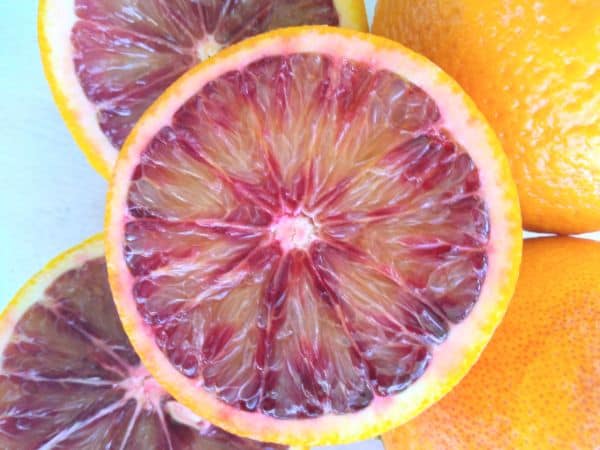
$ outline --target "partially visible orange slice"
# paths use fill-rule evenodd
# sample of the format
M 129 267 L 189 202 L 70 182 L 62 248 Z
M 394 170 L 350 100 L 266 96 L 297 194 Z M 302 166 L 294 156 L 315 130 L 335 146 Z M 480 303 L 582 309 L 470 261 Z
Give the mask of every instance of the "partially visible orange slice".
M 94 449 L 171 450 L 195 449 L 210 450 L 284 450 L 281 446 L 254 442 L 234 436 L 209 424 L 175 401 L 159 386 L 141 364 L 129 343 L 118 318 L 109 289 L 101 237 L 95 237 L 58 257 L 24 286 L 0 318 L 0 449 Z
M 38 20 L 39 42 L 44 69 L 57 105 L 70 131 L 94 168 L 108 179 L 123 142 L 133 126 L 148 106 L 174 81 L 189 68 L 227 46 L 260 32 L 288 26 L 318 24 L 347 27 L 366 31 L 368 27 L 363 0 L 211 0 L 40 0 Z
M 588 240 L 562 237 L 525 240 L 522 267 L 515 294 L 505 318 L 481 358 L 461 383 L 441 401 L 407 424 L 383 436 L 386 450 L 471 450 L 489 448 L 500 450 L 527 449 L 595 449 L 600 445 L 600 364 L 600 243 Z
M 457 84 L 427 60 L 388 40 L 324 26 L 281 30 L 244 41 L 193 69 L 175 84 L 148 110 L 125 144 L 112 180 L 107 209 L 106 242 L 111 285 L 124 327 L 148 369 L 167 390 L 190 409 L 232 432 L 260 440 L 306 445 L 348 442 L 373 436 L 411 418 L 449 391 L 474 363 L 504 313 L 515 284 L 521 249 L 520 217 L 515 188 L 505 158 L 493 132 Z

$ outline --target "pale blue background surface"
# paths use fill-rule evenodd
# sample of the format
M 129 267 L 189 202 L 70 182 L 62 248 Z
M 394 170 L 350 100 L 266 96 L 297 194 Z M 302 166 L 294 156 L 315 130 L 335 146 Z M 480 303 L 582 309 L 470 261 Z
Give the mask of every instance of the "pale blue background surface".
M 87 163 L 62 122 L 52 99 L 43 74 L 38 52 L 36 26 L 37 0 L 0 0 L 0 310 L 6 304 L 22 284 L 51 258 L 102 229 L 106 183 Z M 382 446 L 377 440 L 347 446 L 331 447 L 342 450 L 381 450 Z M 375 0 L 366 0 L 367 7 L 371 18 Z

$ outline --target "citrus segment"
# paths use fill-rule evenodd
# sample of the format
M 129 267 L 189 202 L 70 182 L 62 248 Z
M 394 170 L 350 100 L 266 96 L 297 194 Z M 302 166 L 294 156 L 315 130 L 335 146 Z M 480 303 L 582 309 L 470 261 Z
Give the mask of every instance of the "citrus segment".
M 184 72 L 198 62 L 207 59 L 221 49 L 255 34 L 288 26 L 318 24 L 366 29 L 366 17 L 363 4 L 359 1 L 309 0 L 194 1 L 138 0 L 71 0 L 65 3 L 54 0 L 42 0 L 40 4 L 39 23 L 42 57 L 51 86 L 65 119 L 95 167 L 108 177 L 120 148 L 135 123 L 150 104 Z
M 146 314 L 171 315 L 173 302 L 181 303 L 171 327 L 195 327 L 198 334 L 169 346 L 192 345 L 187 363 L 206 366 L 193 371 L 194 378 L 206 370 L 221 375 L 221 382 L 239 392 L 216 395 L 229 403 L 238 403 L 248 410 L 262 409 L 259 398 L 275 396 L 258 379 L 265 363 L 249 357 L 256 345 L 277 347 L 277 339 L 269 335 L 254 336 L 246 327 L 255 328 L 261 303 L 270 301 L 263 291 L 285 264 L 299 265 L 298 278 L 309 280 L 308 269 L 326 289 L 336 293 L 330 301 L 340 304 L 344 327 L 357 327 L 345 339 L 352 339 L 362 355 L 371 388 L 383 395 L 402 390 L 422 374 L 430 357 L 428 346 L 412 335 L 429 337 L 418 318 L 430 318 L 435 329 L 446 329 L 446 322 L 434 310 L 460 321 L 476 300 L 485 277 L 485 251 L 489 221 L 485 204 L 478 193 L 479 175 L 470 158 L 447 137 L 429 137 L 427 133 L 440 117 L 430 96 L 393 73 L 371 70 L 350 60 L 338 63 L 329 55 L 294 54 L 261 60 L 211 81 L 174 116 L 172 126 L 165 127 L 142 154 L 128 197 L 130 216 L 127 239 L 135 239 L 140 211 L 165 227 L 198 218 L 208 230 L 188 228 L 199 239 L 238 209 L 265 209 L 273 219 L 274 234 L 267 225 L 243 224 L 257 240 L 247 240 L 232 222 L 227 233 L 237 232 L 232 240 L 215 235 L 210 243 L 198 247 L 213 258 L 214 246 L 222 243 L 226 256 L 210 263 L 204 254 L 184 258 L 185 272 L 175 254 L 166 259 L 167 266 L 140 281 L 158 286 L 153 294 L 134 295 L 139 308 L 153 307 Z M 226 340 L 237 343 L 245 334 L 249 348 L 218 349 L 229 357 L 222 368 L 205 353 L 206 342 Z M 237 262 L 238 248 L 245 243 L 256 248 L 261 264 L 270 263 L 274 268 L 259 275 L 262 266 Z M 429 289 L 406 277 L 395 260 L 414 270 L 424 259 L 430 266 L 429 272 L 417 269 L 424 281 L 436 284 Z M 311 133 L 312 146 L 304 147 L 290 128 L 298 113 Z M 444 240 L 444 234 L 457 235 L 476 227 L 473 246 L 465 249 Z M 250 373 L 237 372 L 246 380 L 252 372 L 257 379 L 251 388 L 223 374 L 237 367 L 241 361 Z M 216 320 L 203 304 L 220 304 L 226 311 L 218 339 L 213 337 Z M 471 296 L 455 298 L 446 284 L 455 278 L 457 284 L 474 284 Z M 368 177 L 356 178 L 362 169 L 379 176 L 389 188 L 384 199 Z M 334 220 L 336 235 L 330 230 L 325 204 L 337 205 L 339 195 L 342 212 Z M 293 223 L 314 223 L 314 242 L 305 242 Z M 303 400 L 283 415 L 299 417 L 310 415 Z M 296 263 L 282 261 L 282 256 L 301 246 L 308 255 L 290 255 Z M 308 115 L 300 106 L 314 100 L 320 107 Z M 263 134 L 287 139 L 281 153 L 276 141 L 263 138 Z M 285 179 L 305 180 L 294 194 Z M 408 228 L 406 241 L 398 240 L 403 223 Z M 361 398 L 373 397 L 370 388 L 364 383 Z M 425 231 L 432 235 L 430 242 L 416 242 Z M 313 73 L 307 92 L 303 92 L 306 73 Z M 238 310 L 240 323 L 225 320 Z M 318 413 L 348 412 L 322 407 Z M 221 336 L 223 328 L 233 328 L 237 333 Z M 383 316 L 377 321 L 373 308 L 380 308 Z M 132 274 L 140 271 L 138 264 L 129 264 Z M 343 225 L 354 228 L 353 232 L 339 232 Z M 297 241 L 285 240 L 286 228 Z M 244 389 L 256 389 L 249 401 Z M 225 274 L 212 274 L 219 263 Z M 231 352 L 239 352 L 248 359 L 238 360 Z M 160 247 L 161 235 L 156 234 L 154 246 Z M 428 251 L 436 256 L 431 263 L 425 257 Z M 365 204 L 351 197 L 358 191 Z M 333 130 L 324 133 L 314 123 Z M 203 373 L 205 388 L 213 390 Z M 245 305 L 255 310 L 244 316 Z M 399 367 L 398 360 L 406 359 L 406 367 Z M 331 335 L 333 341 L 343 340 L 342 336 Z M 245 295 L 250 303 L 238 304 Z M 465 186 L 470 174 L 472 186 Z M 351 244 L 347 236 L 357 235 Z M 386 315 L 396 319 L 388 324 Z M 376 262 L 371 266 L 367 253 Z M 203 320 L 210 328 L 202 330 Z M 124 257 L 131 259 L 128 248 Z
M 500 150 L 488 141 L 473 151 L 463 144 L 470 131 L 453 126 L 445 113 L 468 110 L 462 103 L 455 107 L 447 97 L 434 98 L 425 87 L 412 83 L 402 64 L 387 65 L 385 56 L 405 62 L 416 60 L 422 73 L 433 69 L 429 83 L 441 76 L 432 66 L 390 43 L 320 27 L 274 33 L 246 43 L 197 68 L 172 87 L 145 116 L 119 161 L 108 204 L 107 243 L 114 293 L 125 327 L 151 371 L 179 399 L 192 409 L 199 398 L 210 398 L 214 409 L 210 418 L 243 435 L 262 436 L 270 426 L 269 441 L 306 444 L 331 443 L 374 434 L 383 425 L 371 422 L 404 420 L 411 413 L 385 413 L 421 389 L 419 382 L 444 385 L 447 368 L 462 363 L 467 351 L 451 339 L 479 302 L 493 309 L 491 324 L 500 318 L 510 287 L 483 294 L 487 282 L 501 286 L 512 279 L 519 253 L 518 211 L 513 192 L 503 190 L 488 172 L 504 171 Z M 479 349 L 493 328 L 458 338 Z M 317 426 L 305 436 L 305 427 L 331 417 L 341 420 L 329 429 Z M 444 369 L 435 369 L 438 351 L 455 357 Z M 351 417 L 361 426 L 355 430 L 340 429 L 344 418 Z M 475 111 L 468 111 L 471 122 L 487 130 Z M 350 52 L 352 44 L 363 45 L 361 53 Z M 373 414 L 369 421 L 358 422 L 363 414 Z M 508 279 L 496 279 L 500 267 Z
M 262 444 L 233 436 L 209 424 L 172 399 L 148 373 L 131 347 L 121 325 L 110 294 L 100 238 L 95 238 L 55 260 L 20 292 L 2 316 L 0 383 L 0 447 L 5 448 L 32 448 L 41 449 L 64 448 L 167 449 L 199 448 L 214 450 L 237 449 L 279 449 L 278 445 Z
M 538 238 L 524 242 L 522 269 L 514 297 L 503 321 L 480 359 L 461 383 L 442 400 L 407 424 L 383 436 L 386 450 L 472 449 L 491 448 L 500 450 L 536 448 L 544 449 L 563 448 L 587 449 L 596 447 L 600 441 L 600 396 L 595 386 L 600 376 L 598 364 L 600 335 L 598 325 L 599 315 L 600 242 L 570 238 Z

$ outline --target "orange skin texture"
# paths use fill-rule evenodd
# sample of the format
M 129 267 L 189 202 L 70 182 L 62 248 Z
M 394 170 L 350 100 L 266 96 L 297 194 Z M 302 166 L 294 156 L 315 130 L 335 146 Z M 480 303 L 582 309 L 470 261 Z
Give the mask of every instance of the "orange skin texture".
M 373 32 L 392 38 L 425 55 L 454 77 L 475 101 L 497 133 L 510 160 L 512 172 L 518 186 L 525 229 L 568 234 L 600 230 L 600 3 L 596 0 L 491 0 L 483 2 L 474 0 L 379 0 L 373 26 Z
M 564 237 L 525 240 L 521 272 L 516 292 L 504 320 L 477 364 L 459 385 L 441 401 L 412 421 L 383 437 L 386 450 L 473 449 L 596 449 L 600 441 L 600 392 L 597 388 L 600 376 L 600 243 L 588 240 Z

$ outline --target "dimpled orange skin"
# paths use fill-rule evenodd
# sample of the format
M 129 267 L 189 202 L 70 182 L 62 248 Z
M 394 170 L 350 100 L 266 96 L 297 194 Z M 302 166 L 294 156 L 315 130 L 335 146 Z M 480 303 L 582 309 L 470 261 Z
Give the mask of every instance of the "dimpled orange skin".
M 516 292 L 504 320 L 478 362 L 461 383 L 442 400 L 412 421 L 383 437 L 386 450 L 481 449 L 591 449 L 600 446 L 600 364 L 600 243 L 577 238 L 556 237 L 525 240 L 521 270 Z
M 513 174 L 518 186 L 525 229 L 568 234 L 600 230 L 600 0 L 443 0 L 379 0 L 373 24 L 373 32 L 395 39 L 428 57 L 454 77 L 471 96 L 495 129 L 509 157 Z

